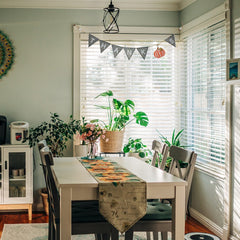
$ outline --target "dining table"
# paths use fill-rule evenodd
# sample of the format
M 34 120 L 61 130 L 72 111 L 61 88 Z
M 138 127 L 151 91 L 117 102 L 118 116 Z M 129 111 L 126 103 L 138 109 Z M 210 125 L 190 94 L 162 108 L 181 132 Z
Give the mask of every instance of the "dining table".
M 172 239 L 175 240 L 183 240 L 185 231 L 185 189 L 187 182 L 147 163 L 135 157 L 111 157 L 113 156 L 105 158 L 117 163 L 122 167 L 126 169 L 141 179 L 146 182 L 146 199 L 172 199 L 172 217 L 173 221 L 172 228 L 175 233 Z M 72 201 L 91 200 L 99 200 L 99 184 L 98 182 L 81 163 L 79 158 L 75 157 L 58 157 L 54 159 L 54 164 L 52 167 L 54 178 L 59 192 L 60 198 L 60 240 L 67 240 L 71 239 L 71 219 L 72 210 L 71 212 Z

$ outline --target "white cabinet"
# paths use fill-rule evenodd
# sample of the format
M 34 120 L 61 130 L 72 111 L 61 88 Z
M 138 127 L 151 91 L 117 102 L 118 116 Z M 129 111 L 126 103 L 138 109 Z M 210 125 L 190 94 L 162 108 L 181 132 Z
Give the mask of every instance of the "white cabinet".
M 1 150 L 0 159 L 0 210 L 17 209 L 28 209 L 29 219 L 30 221 L 32 217 L 33 190 L 33 165 L 32 167 L 33 160 L 32 149 L 27 145 L 0 145 L 0 152 Z

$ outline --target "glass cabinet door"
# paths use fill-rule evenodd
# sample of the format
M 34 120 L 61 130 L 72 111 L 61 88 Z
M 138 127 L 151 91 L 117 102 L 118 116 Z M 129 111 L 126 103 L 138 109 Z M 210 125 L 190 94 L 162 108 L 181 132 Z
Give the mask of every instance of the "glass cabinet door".
M 8 169 L 9 193 L 9 198 L 27 197 L 26 196 L 26 153 L 24 152 L 10 152 L 9 154 L 8 152 L 9 165 Z
M 31 159 L 30 155 L 31 151 L 29 147 L 5 147 L 4 150 L 4 180 L 4 204 L 11 204 L 31 202 L 32 200 L 32 164 L 30 160 Z

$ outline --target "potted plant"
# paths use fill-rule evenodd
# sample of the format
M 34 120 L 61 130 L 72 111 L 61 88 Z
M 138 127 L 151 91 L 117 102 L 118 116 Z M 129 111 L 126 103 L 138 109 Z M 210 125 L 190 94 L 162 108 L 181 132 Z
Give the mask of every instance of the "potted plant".
M 134 139 L 130 137 L 127 144 L 125 144 L 123 149 L 124 153 L 128 153 L 129 156 L 133 156 L 137 157 L 141 159 L 143 159 L 147 157 L 152 155 L 152 154 L 151 150 L 147 148 L 147 145 L 144 145 L 141 138 Z
M 159 135 L 160 140 L 164 143 L 166 143 L 169 147 L 170 148 L 172 146 L 177 146 L 183 148 L 187 147 L 188 146 L 181 145 L 180 140 L 182 136 L 184 129 L 182 129 L 178 132 L 176 134 L 175 129 L 174 129 L 171 136 L 171 140 L 168 140 L 168 138 L 164 136 L 157 130 L 157 131 Z M 172 159 L 171 157 L 168 157 L 166 163 L 167 171 L 170 166 Z M 181 169 L 182 168 L 187 168 L 188 164 L 181 161 L 179 161 Z
M 31 128 L 29 132 L 29 136 L 25 139 L 25 143 L 27 140 L 28 142 L 31 147 L 33 146 L 38 142 L 43 139 L 45 139 L 54 157 L 55 156 L 63 156 L 63 152 L 66 148 L 67 146 L 67 141 L 73 138 L 73 136 L 77 131 L 81 131 L 80 126 L 81 121 L 79 120 L 75 120 L 70 116 L 68 121 L 65 121 L 61 119 L 57 113 L 50 113 L 50 121 L 48 122 L 43 122 L 35 128 Z
M 95 97 L 96 99 L 104 96 L 107 100 L 107 105 L 104 106 L 100 105 L 96 105 L 96 107 L 101 109 L 106 110 L 107 116 L 107 122 L 97 119 L 94 121 L 101 121 L 104 126 L 105 131 L 106 129 L 105 135 L 104 133 L 105 138 L 100 137 L 100 144 L 101 152 L 121 152 L 124 132 L 125 127 L 130 124 L 134 121 L 138 124 L 145 127 L 148 125 L 149 121 L 148 117 L 146 113 L 140 111 L 134 114 L 135 107 L 135 103 L 131 100 L 121 101 L 113 97 L 113 93 L 111 90 L 104 92 Z

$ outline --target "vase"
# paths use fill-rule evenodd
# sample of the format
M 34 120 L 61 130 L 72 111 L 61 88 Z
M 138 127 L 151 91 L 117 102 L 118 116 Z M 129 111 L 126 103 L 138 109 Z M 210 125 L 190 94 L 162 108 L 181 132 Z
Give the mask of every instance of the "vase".
M 89 146 L 88 157 L 90 159 L 95 159 L 96 158 L 97 150 L 97 145 L 95 141 L 94 142 L 90 142 L 88 148 Z
M 84 144 L 78 144 L 80 145 L 75 145 L 75 156 L 78 157 L 85 157 L 88 155 L 89 149 L 88 151 L 88 146 L 87 144 L 83 145 Z

